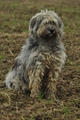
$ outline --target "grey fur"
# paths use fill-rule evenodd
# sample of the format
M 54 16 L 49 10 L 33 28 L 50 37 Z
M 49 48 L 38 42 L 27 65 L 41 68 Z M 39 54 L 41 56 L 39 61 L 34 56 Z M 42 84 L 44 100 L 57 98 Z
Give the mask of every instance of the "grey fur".
M 53 99 L 55 95 L 56 87 L 56 83 L 58 75 L 62 68 L 65 62 L 66 57 L 65 50 L 63 43 L 62 44 L 61 40 L 63 36 L 63 23 L 54 11 L 49 11 L 45 10 L 47 11 L 41 11 L 41 12 L 37 14 L 31 19 L 29 28 L 30 32 L 30 35 L 26 43 L 22 48 L 22 50 L 20 54 L 15 60 L 15 64 L 14 65 L 9 72 L 6 77 L 5 81 L 4 81 L 6 85 L 9 89 L 24 90 L 30 90 L 31 92 L 30 96 L 33 97 L 39 97 L 39 93 L 42 91 L 45 91 L 45 97 L 49 99 Z

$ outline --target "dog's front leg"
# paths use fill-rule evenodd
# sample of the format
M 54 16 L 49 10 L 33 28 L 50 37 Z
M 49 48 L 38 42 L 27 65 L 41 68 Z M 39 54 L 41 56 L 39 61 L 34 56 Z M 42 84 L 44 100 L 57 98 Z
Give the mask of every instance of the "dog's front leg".
M 31 92 L 30 96 L 33 97 L 39 97 L 42 85 L 42 81 L 44 74 L 44 69 L 43 64 L 42 66 L 39 62 L 39 65 L 36 65 L 35 68 L 31 69 L 31 73 L 29 77 L 29 87 Z
M 56 73 L 53 74 L 50 70 L 50 72 L 48 78 L 48 82 L 46 90 L 46 96 L 45 94 L 46 99 L 56 99 L 55 96 L 56 92 L 56 88 L 57 78 L 55 76 Z

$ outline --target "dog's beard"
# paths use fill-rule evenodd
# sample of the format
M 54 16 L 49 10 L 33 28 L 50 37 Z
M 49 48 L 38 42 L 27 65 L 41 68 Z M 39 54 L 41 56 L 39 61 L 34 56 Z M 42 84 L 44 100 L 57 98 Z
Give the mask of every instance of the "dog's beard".
M 46 27 L 39 28 L 38 33 L 40 34 L 38 34 L 41 39 L 49 41 L 53 40 L 57 38 L 58 34 L 56 27 L 52 26 L 47 27 L 45 26 Z
M 58 35 L 56 30 L 52 31 L 52 32 L 47 28 L 48 29 L 44 29 L 44 32 L 43 30 L 40 36 L 41 39 L 46 40 L 48 41 L 53 40 L 57 38 L 57 34 Z

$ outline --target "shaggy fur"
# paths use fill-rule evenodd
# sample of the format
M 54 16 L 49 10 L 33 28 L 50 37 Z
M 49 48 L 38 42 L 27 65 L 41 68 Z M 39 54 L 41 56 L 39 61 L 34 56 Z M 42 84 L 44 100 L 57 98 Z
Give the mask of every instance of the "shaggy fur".
M 47 11 L 42 11 L 34 16 L 30 21 L 30 27 L 29 25 L 30 34 L 29 38 L 28 38 L 26 43 L 22 48 L 22 50 L 19 56 L 15 59 L 15 63 L 9 72 L 6 77 L 6 80 L 4 81 L 7 87 L 12 90 L 12 89 L 19 90 L 26 90 L 31 92 L 30 96 L 33 97 L 39 97 L 39 95 L 41 92 L 45 92 L 45 97 L 48 99 L 54 99 L 56 90 L 56 84 L 58 75 L 62 68 L 65 62 L 66 56 L 64 46 L 61 40 L 63 36 L 63 23 L 54 11 L 49 11 L 45 10 Z

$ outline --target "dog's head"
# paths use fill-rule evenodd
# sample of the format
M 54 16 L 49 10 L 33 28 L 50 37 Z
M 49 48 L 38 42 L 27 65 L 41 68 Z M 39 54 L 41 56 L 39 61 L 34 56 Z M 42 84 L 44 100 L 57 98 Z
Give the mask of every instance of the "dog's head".
M 63 36 L 63 24 L 61 20 L 54 11 L 50 11 L 46 10 L 47 11 L 42 11 L 39 13 L 38 13 L 33 17 L 32 18 L 30 21 L 30 25 L 29 28 L 31 36 L 37 36 L 42 39 L 44 40 L 48 40 L 55 39 L 59 37 L 59 38 Z

